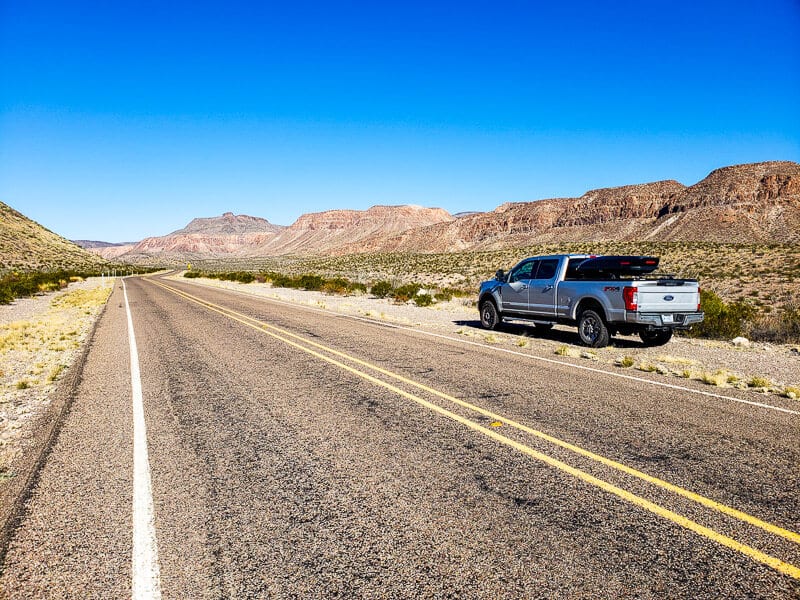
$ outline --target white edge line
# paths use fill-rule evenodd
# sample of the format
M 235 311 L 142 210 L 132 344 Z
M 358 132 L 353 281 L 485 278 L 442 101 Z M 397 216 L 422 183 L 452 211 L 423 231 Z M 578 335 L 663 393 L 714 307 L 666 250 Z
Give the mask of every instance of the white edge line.
M 703 391 L 668 383 L 660 382 L 624 374 L 546 358 L 494 346 L 487 345 L 464 339 L 414 328 L 357 316 L 325 310 L 302 304 L 237 290 L 213 286 L 207 286 L 193 281 L 177 282 L 218 290 L 286 305 L 341 318 L 352 319 L 372 324 L 416 333 L 495 351 L 502 352 L 538 361 L 562 366 L 567 365 L 586 371 L 653 385 L 709 397 L 726 400 L 794 415 L 800 416 L 800 411 L 793 410 L 764 403 L 756 402 L 716 393 Z
M 122 279 L 128 326 L 133 414 L 133 540 L 132 563 L 132 599 L 150 599 L 157 600 L 161 598 L 160 575 L 154 517 L 154 513 L 143 401 L 138 355 L 131 313 L 124 279 Z

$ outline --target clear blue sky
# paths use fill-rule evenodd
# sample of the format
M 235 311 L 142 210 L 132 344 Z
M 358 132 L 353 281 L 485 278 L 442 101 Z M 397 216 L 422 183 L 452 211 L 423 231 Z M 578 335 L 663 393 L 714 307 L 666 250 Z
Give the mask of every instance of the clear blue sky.
M 233 212 L 262 216 L 277 224 L 290 224 L 302 213 L 337 208 L 365 209 L 374 204 L 417 204 L 442 207 L 450 211 L 490 210 L 502 202 L 580 195 L 588 189 L 673 178 L 691 185 L 715 168 L 745 162 L 800 159 L 800 0 L 727 1 L 423 2 L 108 2 L 0 0 L 0 200 L 66 237 L 126 241 L 177 230 L 194 217 Z

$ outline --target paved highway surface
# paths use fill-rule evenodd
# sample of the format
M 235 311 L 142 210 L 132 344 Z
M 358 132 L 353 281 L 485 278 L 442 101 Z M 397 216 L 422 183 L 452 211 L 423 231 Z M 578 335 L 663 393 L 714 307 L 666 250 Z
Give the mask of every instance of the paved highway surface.
M 672 388 L 612 372 L 581 368 L 555 356 L 543 357 L 417 331 L 170 280 L 130 278 L 116 288 L 97 329 L 72 406 L 6 553 L 0 587 L 9 598 L 542 598 L 641 598 L 800 597 L 800 414 L 735 401 L 756 399 L 753 393 L 730 391 L 727 398 L 703 395 L 700 383 Z

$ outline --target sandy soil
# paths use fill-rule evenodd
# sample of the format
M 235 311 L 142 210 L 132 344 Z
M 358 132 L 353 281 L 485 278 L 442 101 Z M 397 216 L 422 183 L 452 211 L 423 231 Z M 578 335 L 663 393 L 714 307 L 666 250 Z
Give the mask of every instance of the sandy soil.
M 17 455 L 36 418 L 48 405 L 58 382 L 79 354 L 102 306 L 53 305 L 54 301 L 78 290 L 92 291 L 102 286 L 112 287 L 109 279 L 91 278 L 84 281 L 70 284 L 67 290 L 18 299 L 9 305 L 0 305 L 0 476 Z

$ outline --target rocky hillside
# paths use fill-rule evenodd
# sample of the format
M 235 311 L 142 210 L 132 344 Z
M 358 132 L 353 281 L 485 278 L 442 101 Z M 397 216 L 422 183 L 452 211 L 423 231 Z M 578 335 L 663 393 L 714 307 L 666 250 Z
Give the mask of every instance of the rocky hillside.
M 235 215 L 229 211 L 218 217 L 204 218 L 195 218 L 183 229 L 173 232 L 171 236 L 198 234 L 203 235 L 239 235 L 269 233 L 277 233 L 286 228 L 279 225 L 275 225 L 263 218 L 244 215 Z
M 244 215 L 237 215 L 229 212 L 217 217 L 193 219 L 186 227 L 164 236 L 146 238 L 138 243 L 123 245 L 92 246 L 90 250 L 108 259 L 118 259 L 127 261 L 147 261 L 154 257 L 162 257 L 179 260 L 201 256 L 217 257 L 238 256 L 264 243 L 285 228 L 271 223 L 266 219 Z
M 195 219 L 185 228 L 165 236 L 148 238 L 130 247 L 119 246 L 92 249 L 99 254 L 132 262 L 173 261 L 189 261 L 202 258 L 248 257 L 290 254 L 311 254 L 328 252 L 343 245 L 356 244 L 361 240 L 373 237 L 392 236 L 410 229 L 421 228 L 437 223 L 453 221 L 453 217 L 442 209 L 411 206 L 375 206 L 365 211 L 349 210 L 335 210 L 302 215 L 291 227 L 276 226 L 261 218 L 226 213 L 220 217 Z
M 451 222 L 455 219 L 445 210 L 438 208 L 428 208 L 408 205 L 404 206 L 374 206 L 364 211 L 352 210 L 334 210 L 303 215 L 292 225 L 267 242 L 251 252 L 251 256 L 258 256 L 288 254 L 315 254 L 331 252 L 343 247 L 359 247 L 364 240 L 390 237 L 406 231 L 420 229 L 434 224 Z
M 728 167 L 716 170 L 697 184 L 687 187 L 673 180 L 589 191 L 579 198 L 550 199 L 533 202 L 504 204 L 491 212 L 464 216 L 452 222 L 409 231 L 390 238 L 373 237 L 361 243 L 361 251 L 439 251 L 474 249 L 492 249 L 542 243 L 592 241 L 691 241 L 759 243 L 800 243 L 800 165 L 792 162 L 768 162 Z M 338 249 L 344 253 L 359 251 L 356 246 Z
M 74 243 L 48 230 L 0 201 L 0 274 L 12 271 L 51 271 L 64 269 L 69 270 L 92 270 L 107 266 L 107 262 L 100 257 L 85 250 Z
M 800 243 L 800 165 L 792 162 L 767 162 L 726 167 L 713 171 L 705 179 L 689 187 L 673 180 L 592 190 L 577 198 L 564 198 L 504 204 L 487 213 L 458 213 L 458 219 L 442 209 L 413 206 L 375 206 L 365 211 L 335 210 L 303 215 L 290 227 L 278 227 L 263 219 L 227 213 L 219 217 L 194 220 L 185 228 L 163 237 L 148 238 L 132 246 L 119 246 L 93 249 L 106 257 L 135 262 L 180 261 L 209 258 L 336 254 L 371 252 L 442 252 L 464 250 L 509 248 L 541 243 L 627 241 L 679 241 L 769 243 Z

